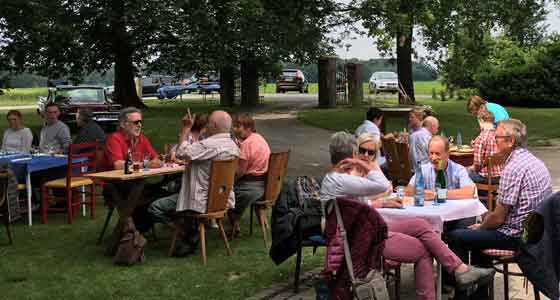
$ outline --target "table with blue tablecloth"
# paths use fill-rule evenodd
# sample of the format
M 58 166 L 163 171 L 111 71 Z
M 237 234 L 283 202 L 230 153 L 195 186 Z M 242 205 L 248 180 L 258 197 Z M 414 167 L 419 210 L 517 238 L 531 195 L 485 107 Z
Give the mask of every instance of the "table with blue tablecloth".
M 68 165 L 68 157 L 65 155 L 47 155 L 43 154 L 33 155 L 17 153 L 11 153 L 11 154 L 0 155 L 0 162 L 8 162 L 11 168 L 16 175 L 19 182 L 24 182 L 26 183 L 28 215 L 28 223 L 30 227 L 32 224 L 32 219 L 31 202 L 32 193 L 31 178 L 31 173 L 54 168 L 63 167 Z

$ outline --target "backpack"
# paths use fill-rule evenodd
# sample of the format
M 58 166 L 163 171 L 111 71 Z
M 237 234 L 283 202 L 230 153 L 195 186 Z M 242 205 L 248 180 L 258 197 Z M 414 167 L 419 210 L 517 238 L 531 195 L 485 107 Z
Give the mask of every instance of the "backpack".
M 123 233 L 119 243 L 118 249 L 113 259 L 113 263 L 116 265 L 130 266 L 137 263 L 141 263 L 145 261 L 144 248 L 147 241 L 135 228 L 133 221 L 131 217 L 127 218 L 123 227 Z

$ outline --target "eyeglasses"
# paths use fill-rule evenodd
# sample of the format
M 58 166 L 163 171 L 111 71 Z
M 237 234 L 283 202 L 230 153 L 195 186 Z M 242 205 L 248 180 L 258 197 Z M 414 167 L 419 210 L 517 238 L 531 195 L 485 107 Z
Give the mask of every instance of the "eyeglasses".
M 142 124 L 142 120 L 138 120 L 134 121 L 127 121 L 135 125 L 141 125 Z
M 366 154 L 367 152 L 368 156 L 375 156 L 377 151 L 375 150 L 367 149 L 360 147 L 359 148 L 359 153 L 362 154 Z

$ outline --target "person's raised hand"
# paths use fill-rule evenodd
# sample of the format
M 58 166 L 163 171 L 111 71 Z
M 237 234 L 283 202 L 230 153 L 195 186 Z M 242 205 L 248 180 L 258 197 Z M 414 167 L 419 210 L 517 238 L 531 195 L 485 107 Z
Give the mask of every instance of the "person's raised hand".
M 194 122 L 194 120 L 195 114 L 191 114 L 190 109 L 189 107 L 187 113 L 183 116 L 182 120 L 181 120 L 184 127 L 188 127 L 190 128 L 193 126 Z

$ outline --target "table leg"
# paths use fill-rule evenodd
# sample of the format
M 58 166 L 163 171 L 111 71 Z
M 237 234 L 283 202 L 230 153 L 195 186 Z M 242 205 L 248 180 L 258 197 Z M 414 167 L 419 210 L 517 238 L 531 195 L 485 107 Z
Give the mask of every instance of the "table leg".
M 442 300 L 442 266 L 438 261 L 437 266 L 437 278 L 438 276 L 437 283 L 437 296 L 436 294 L 437 300 Z
M 32 227 L 32 190 L 30 173 L 28 172 L 26 176 L 26 181 L 27 197 L 28 225 Z
M 117 210 L 119 214 L 119 220 L 113 231 L 112 239 L 105 253 L 108 256 L 113 256 L 116 252 L 118 248 L 120 239 L 122 236 L 122 229 L 125 222 L 126 218 L 131 217 L 137 205 L 139 199 L 142 195 L 144 188 L 144 180 L 135 180 L 125 183 L 130 189 L 126 191 L 128 195 L 123 195 L 119 188 L 115 189 L 112 196 Z

